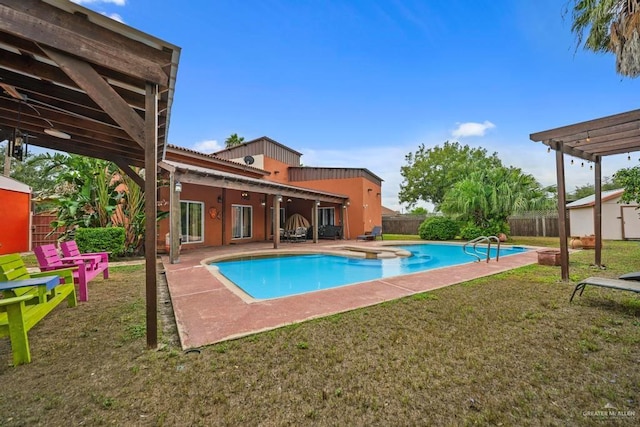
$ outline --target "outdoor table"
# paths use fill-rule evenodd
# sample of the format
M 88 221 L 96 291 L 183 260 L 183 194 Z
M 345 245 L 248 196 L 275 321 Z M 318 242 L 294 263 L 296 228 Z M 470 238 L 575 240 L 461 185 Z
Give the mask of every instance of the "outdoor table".
M 46 302 L 46 294 L 60 283 L 60 276 L 44 276 L 39 278 L 34 278 L 19 280 L 0 282 L 0 290 L 5 298 L 9 298 L 17 296 L 15 289 L 27 287 L 38 287 L 38 296 L 39 302 Z

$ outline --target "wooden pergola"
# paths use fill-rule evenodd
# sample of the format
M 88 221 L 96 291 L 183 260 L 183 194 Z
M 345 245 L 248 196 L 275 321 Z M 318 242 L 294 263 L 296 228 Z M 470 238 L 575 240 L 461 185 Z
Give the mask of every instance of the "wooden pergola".
M 569 281 L 568 232 L 566 218 L 566 193 L 564 159 L 565 154 L 585 160 L 593 162 L 594 166 L 595 198 L 594 214 L 595 246 L 595 265 L 601 267 L 602 263 L 601 257 L 602 235 L 601 162 L 603 157 L 631 152 L 640 151 L 640 109 L 600 118 L 531 134 L 530 139 L 536 142 L 541 142 L 556 151 L 557 190 L 558 194 L 558 214 L 561 257 L 561 274 L 564 281 Z
M 175 46 L 66 0 L 0 0 L 0 132 L 13 144 L 17 136 L 30 145 L 113 161 L 145 191 L 145 228 L 147 343 L 149 347 L 157 347 L 157 285 L 156 232 L 157 166 L 164 153 L 180 50 Z M 147 172 L 145 178 L 137 174 L 130 166 L 143 167 Z

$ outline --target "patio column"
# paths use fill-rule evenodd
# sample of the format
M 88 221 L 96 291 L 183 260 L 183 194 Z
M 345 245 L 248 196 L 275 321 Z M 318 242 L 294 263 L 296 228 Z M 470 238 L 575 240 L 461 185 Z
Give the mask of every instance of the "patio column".
M 313 237 L 313 243 L 318 243 L 318 220 L 319 216 L 318 214 L 320 202 L 318 201 L 314 201 L 313 204 L 312 215 Z
M 595 250 L 595 258 L 594 263 L 597 267 L 601 267 L 601 258 L 602 236 L 602 199 L 601 194 L 602 190 L 601 185 L 601 157 L 596 155 L 594 172 L 595 176 L 595 194 L 594 217 Z
M 564 154 L 562 150 L 562 142 L 552 142 L 552 145 L 556 151 L 557 186 L 558 202 L 558 220 L 560 244 L 561 262 L 561 279 L 564 281 L 569 281 L 569 268 L 568 245 L 567 239 L 568 237 L 568 233 L 566 219 L 566 191 L 564 165 Z
M 180 185 L 176 186 L 179 181 L 174 172 L 170 172 L 170 208 L 169 231 L 170 246 L 169 247 L 169 258 L 171 264 L 179 263 L 180 237 L 181 233 L 181 220 L 180 197 L 180 192 L 181 188 Z
M 158 146 L 158 110 L 157 106 L 158 94 L 158 88 L 156 84 L 146 83 L 144 134 L 145 162 L 145 253 L 146 310 L 147 348 L 157 348 L 157 236 L 156 220 L 157 216 L 157 190 Z
M 278 249 L 280 241 L 280 203 L 282 199 L 280 195 L 273 195 L 274 216 L 273 244 L 274 249 Z

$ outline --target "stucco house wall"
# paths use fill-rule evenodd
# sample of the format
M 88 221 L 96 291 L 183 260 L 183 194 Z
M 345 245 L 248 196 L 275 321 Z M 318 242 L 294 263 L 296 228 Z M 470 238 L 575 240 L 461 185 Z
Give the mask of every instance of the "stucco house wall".
M 0 254 L 6 254 L 18 252 L 28 252 L 31 248 L 31 188 L 25 184 L 7 177 L 0 176 L 0 217 L 5 225 L 0 233 Z M 10 223 L 12 226 L 5 226 Z

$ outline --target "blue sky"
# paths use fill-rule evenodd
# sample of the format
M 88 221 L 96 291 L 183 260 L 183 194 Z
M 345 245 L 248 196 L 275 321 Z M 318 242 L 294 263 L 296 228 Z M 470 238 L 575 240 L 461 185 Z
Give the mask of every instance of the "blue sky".
M 599 55 L 576 48 L 569 17 L 562 18 L 566 0 L 340 0 L 191 0 L 182 2 L 146 0 L 75 1 L 182 48 L 168 141 L 173 144 L 210 153 L 224 147 L 224 140 L 234 132 L 248 140 L 265 135 L 303 153 L 302 162 L 308 166 L 365 167 L 383 179 L 383 205 L 400 210 L 397 198 L 405 156 L 423 143 L 429 148 L 449 140 L 496 152 L 505 165 L 520 167 L 544 185 L 556 184 L 554 156 L 543 145 L 528 140 L 531 133 L 638 108 L 639 81 L 616 75 L 614 55 Z M 571 191 L 575 186 L 593 183 L 593 173 L 578 160 L 572 167 L 567 157 L 567 186 Z M 603 176 L 611 176 L 618 168 L 639 165 L 638 152 L 628 162 L 626 154 L 603 159 Z

